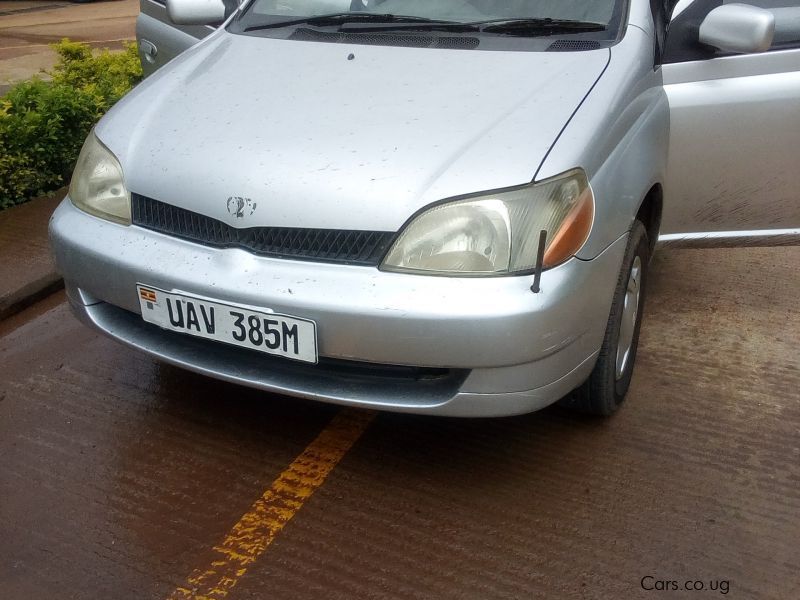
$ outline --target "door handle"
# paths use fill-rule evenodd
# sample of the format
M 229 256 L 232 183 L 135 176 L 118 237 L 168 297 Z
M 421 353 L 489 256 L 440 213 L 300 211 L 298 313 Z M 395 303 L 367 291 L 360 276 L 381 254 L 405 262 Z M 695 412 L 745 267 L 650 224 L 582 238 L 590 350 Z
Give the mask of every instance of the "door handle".
M 148 63 L 152 64 L 155 62 L 158 51 L 157 46 L 151 42 L 142 38 L 139 42 L 139 48 L 142 55 Z

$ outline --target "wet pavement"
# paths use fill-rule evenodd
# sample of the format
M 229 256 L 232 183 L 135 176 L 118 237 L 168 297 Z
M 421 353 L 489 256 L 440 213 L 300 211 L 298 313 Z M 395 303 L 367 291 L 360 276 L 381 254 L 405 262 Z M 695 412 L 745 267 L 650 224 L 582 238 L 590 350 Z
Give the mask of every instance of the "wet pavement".
M 61 292 L 0 323 L 0 599 L 192 597 L 192 576 L 229 560 L 244 565 L 226 590 L 228 598 L 753 598 L 800 599 L 800 352 L 800 248 L 664 251 L 654 263 L 636 373 L 626 405 L 609 421 L 577 416 L 556 407 L 527 416 L 492 420 L 462 420 L 344 411 L 358 422 L 334 459 L 329 446 L 308 452 L 344 413 L 336 407 L 260 393 L 162 365 L 91 332 L 71 317 Z M 268 532 L 270 543 L 253 550 L 248 521 Z M 283 485 L 294 486 L 293 499 L 275 507 Z
M 61 189 L 45 197 L 37 198 L 26 203 L 0 211 L 0 257 L 13 257 L 13 259 L 0 260 L 0 320 L 64 286 L 60 276 L 56 273 L 55 266 L 49 247 L 48 226 L 49 217 L 66 194 L 66 189 Z

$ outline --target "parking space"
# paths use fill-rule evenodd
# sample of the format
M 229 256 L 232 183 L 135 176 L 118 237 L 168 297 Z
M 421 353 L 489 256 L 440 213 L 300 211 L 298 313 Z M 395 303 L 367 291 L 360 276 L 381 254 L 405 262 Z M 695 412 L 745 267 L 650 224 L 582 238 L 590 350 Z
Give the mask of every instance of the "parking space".
M 160 597 L 297 598 L 663 598 L 714 597 L 786 599 L 800 597 L 800 520 L 800 309 L 798 305 L 800 248 L 664 251 L 655 260 L 636 374 L 626 406 L 610 421 L 584 418 L 555 407 L 523 417 L 488 420 L 457 420 L 381 413 L 376 415 L 257 392 L 165 366 L 92 333 L 73 319 L 60 293 L 0 324 L 0 596 L 10 598 L 156 598 Z M 239 561 L 222 582 L 202 573 L 223 574 L 224 562 Z M 684 591 L 687 581 L 705 590 Z M 341 416 L 355 420 L 342 429 Z

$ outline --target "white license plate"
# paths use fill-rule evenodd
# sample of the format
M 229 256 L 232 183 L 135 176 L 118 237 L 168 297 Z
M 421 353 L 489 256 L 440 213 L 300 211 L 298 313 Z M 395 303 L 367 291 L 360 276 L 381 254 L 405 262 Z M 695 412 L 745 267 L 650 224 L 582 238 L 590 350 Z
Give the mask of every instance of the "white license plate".
M 313 321 L 216 301 L 184 294 L 164 291 L 154 287 L 136 284 L 143 319 L 165 329 L 223 342 L 305 362 L 316 363 L 318 359 L 316 325 Z

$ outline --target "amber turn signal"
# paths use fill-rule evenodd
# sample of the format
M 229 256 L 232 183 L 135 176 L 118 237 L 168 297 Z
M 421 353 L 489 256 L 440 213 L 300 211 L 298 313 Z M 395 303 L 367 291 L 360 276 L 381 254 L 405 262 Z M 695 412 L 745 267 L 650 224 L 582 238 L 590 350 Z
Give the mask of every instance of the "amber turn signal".
M 543 260 L 543 268 L 550 268 L 562 263 L 575 255 L 585 242 L 591 230 L 594 216 L 594 199 L 591 189 L 587 184 L 581 191 L 572 209 L 565 218 L 556 232 L 548 241 Z

